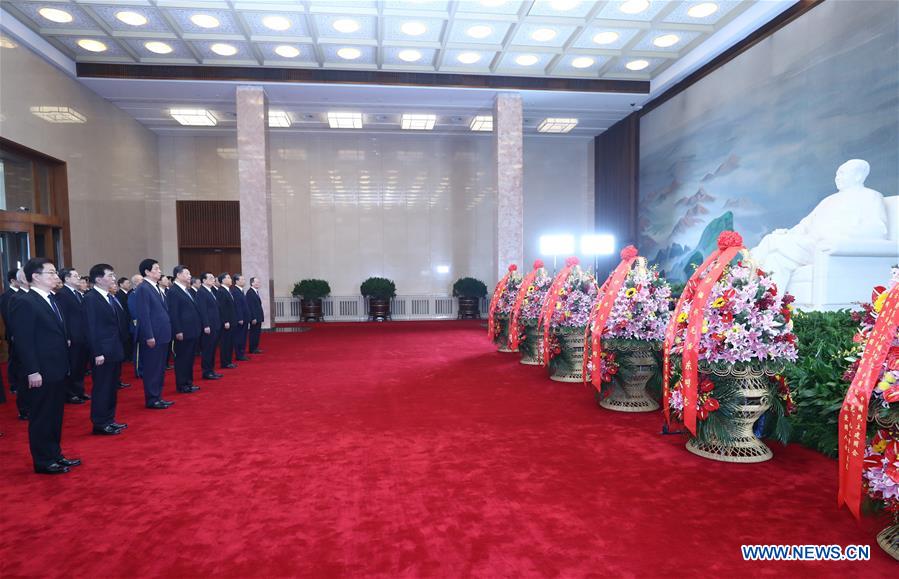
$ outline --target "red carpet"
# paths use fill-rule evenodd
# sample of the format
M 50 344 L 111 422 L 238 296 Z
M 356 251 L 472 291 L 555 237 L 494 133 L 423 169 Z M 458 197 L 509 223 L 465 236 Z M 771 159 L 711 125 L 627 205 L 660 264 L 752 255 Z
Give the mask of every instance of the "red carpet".
M 688 455 L 679 436 L 659 436 L 660 415 L 625 415 L 599 409 L 582 386 L 550 382 L 544 369 L 519 365 L 517 355 L 494 352 L 476 321 L 381 324 L 327 324 L 305 333 L 264 335 L 262 355 L 191 395 L 175 395 L 170 372 L 165 394 L 177 404 L 167 411 L 143 410 L 140 381 L 122 393 L 118 418 L 131 426 L 121 437 L 90 436 L 87 406 L 67 406 L 63 445 L 67 455 L 85 461 L 69 475 L 50 477 L 32 474 L 24 425 L 16 420 L 14 403 L 0 408 L 0 577 L 65 577 L 502 576 L 723 576 L 734 575 L 895 576 L 898 566 L 875 546 L 874 535 L 882 525 L 869 519 L 859 525 L 835 506 L 836 463 L 804 448 L 774 446 L 775 459 L 762 465 L 725 465 Z M 871 562 L 742 562 L 740 544 L 871 544 Z

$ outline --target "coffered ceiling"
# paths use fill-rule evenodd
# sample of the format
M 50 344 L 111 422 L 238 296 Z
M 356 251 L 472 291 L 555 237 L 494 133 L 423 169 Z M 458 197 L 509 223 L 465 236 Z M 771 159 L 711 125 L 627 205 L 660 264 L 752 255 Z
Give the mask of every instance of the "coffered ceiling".
M 2 8 L 76 62 L 251 66 L 459 73 L 495 75 L 653 80 L 755 3 L 751 0 L 606 0 L 600 1 L 558 0 L 305 0 L 203 1 L 169 0 L 0 0 Z

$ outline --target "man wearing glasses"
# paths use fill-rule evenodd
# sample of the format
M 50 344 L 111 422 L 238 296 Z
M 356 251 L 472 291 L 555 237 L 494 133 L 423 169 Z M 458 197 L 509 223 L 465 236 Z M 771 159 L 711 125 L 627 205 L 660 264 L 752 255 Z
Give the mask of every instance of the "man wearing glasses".
M 34 258 L 25 263 L 24 274 L 32 289 L 13 302 L 10 313 L 14 328 L 15 353 L 23 375 L 27 377 L 27 396 L 30 408 L 29 441 L 35 472 L 43 474 L 60 474 L 68 472 L 70 468 L 81 464 L 81 460 L 65 458 L 60 447 L 67 377 L 69 373 L 68 347 L 69 343 L 65 322 L 52 291 L 60 282 L 56 269 L 51 261 L 45 258 Z

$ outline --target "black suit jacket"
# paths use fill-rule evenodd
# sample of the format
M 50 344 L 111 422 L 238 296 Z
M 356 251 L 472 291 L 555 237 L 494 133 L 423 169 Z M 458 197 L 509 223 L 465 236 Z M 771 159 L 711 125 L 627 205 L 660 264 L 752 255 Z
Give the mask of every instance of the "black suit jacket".
M 127 313 L 128 311 L 128 299 L 131 292 L 120 289 L 116 294 L 115 297 L 122 306 Z
M 207 325 L 203 320 L 204 317 L 196 301 L 176 284 L 167 294 L 167 299 L 173 334 L 183 333 L 183 339 L 190 340 L 199 338 L 203 328 Z
M 80 302 L 69 287 L 63 286 L 56 294 L 58 307 L 61 309 L 64 320 L 65 319 L 70 338 L 73 343 L 83 344 L 87 343 L 87 334 L 85 310 L 82 296 Z
M 8 342 L 11 336 L 9 313 L 10 302 L 13 297 L 21 292 L 14 290 L 10 287 L 2 294 L 0 294 L 0 316 L 2 316 L 5 328 L 5 338 Z
M 123 331 L 121 320 L 125 315 L 118 305 L 110 303 L 99 291 L 93 289 L 84 296 L 88 342 L 89 347 L 92 357 L 104 356 L 106 363 L 116 363 L 124 360 L 124 350 L 123 343 L 128 333 Z
M 197 301 L 206 324 L 210 327 L 212 331 L 219 331 L 222 327 L 222 323 L 217 300 L 214 294 L 209 291 L 205 287 L 201 287 L 197 292 Z
M 216 298 L 218 301 L 220 315 L 222 323 L 230 323 L 232 329 L 238 321 L 234 299 L 227 288 L 223 287 L 216 292 Z
M 262 305 L 261 299 L 258 293 L 254 288 L 250 288 L 246 294 L 246 298 L 249 311 L 249 316 L 250 320 L 256 320 L 260 325 L 264 320 L 264 311 Z
M 56 382 L 63 380 L 69 374 L 68 337 L 65 323 L 58 318 L 52 308 L 42 296 L 33 289 L 23 295 L 17 296 L 10 306 L 10 314 L 14 329 L 15 354 L 20 364 L 22 377 L 39 372 L 45 382 Z

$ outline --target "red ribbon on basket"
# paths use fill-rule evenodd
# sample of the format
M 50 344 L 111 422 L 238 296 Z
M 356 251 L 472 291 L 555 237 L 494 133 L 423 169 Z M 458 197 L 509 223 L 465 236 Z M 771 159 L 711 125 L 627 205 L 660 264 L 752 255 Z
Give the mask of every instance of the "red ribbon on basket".
M 696 270 L 688 281 L 666 329 L 663 359 L 663 408 L 666 424 L 670 425 L 669 384 L 671 375 L 670 352 L 675 340 L 679 316 L 687 299 L 693 298 L 688 318 L 682 358 L 681 378 L 684 398 L 684 425 L 691 433 L 696 434 L 698 387 L 698 346 L 702 333 L 705 307 L 708 303 L 712 287 L 720 278 L 724 269 L 739 252 L 744 249 L 742 237 L 738 233 L 731 231 L 723 231 L 718 238 L 718 247 Z
M 495 316 L 495 311 L 499 300 L 507 284 L 509 278 L 512 273 L 517 270 L 517 266 L 511 263 L 508 267 L 507 272 L 496 285 L 489 307 L 488 314 L 488 337 L 493 341 L 495 336 L 494 332 Z
M 858 370 L 845 397 L 839 416 L 839 477 L 838 506 L 845 504 L 856 518 L 860 518 L 863 461 L 865 457 L 867 416 L 870 397 L 879 379 L 881 370 L 899 326 L 899 283 L 890 290 L 869 337 Z
M 598 392 L 601 392 L 602 384 L 600 368 L 602 351 L 601 339 L 606 323 L 617 298 L 618 294 L 626 279 L 628 273 L 639 254 L 637 248 L 632 245 L 627 245 L 620 253 L 621 261 L 607 278 L 600 289 L 601 297 L 594 305 L 591 311 L 585 331 L 585 344 L 590 343 L 590 356 L 584 355 L 582 373 L 583 381 L 586 385 L 588 373 L 588 362 L 592 361 L 594 370 L 592 374 L 591 382 Z
M 519 322 L 521 309 L 523 301 L 527 295 L 527 289 L 533 284 L 539 270 L 544 267 L 544 262 L 538 258 L 534 263 L 532 271 L 525 276 L 519 289 L 513 308 L 510 321 L 509 340 L 509 347 L 513 350 L 517 350 L 521 341 L 521 336 L 519 328 Z
M 571 272 L 579 263 L 579 259 L 573 256 L 566 259 L 565 266 L 556 276 L 548 291 L 542 307 L 539 320 L 543 325 L 543 352 L 542 361 L 543 365 L 548 365 L 550 358 L 550 342 L 549 337 L 552 315 L 559 300 L 559 291 L 564 285 Z

